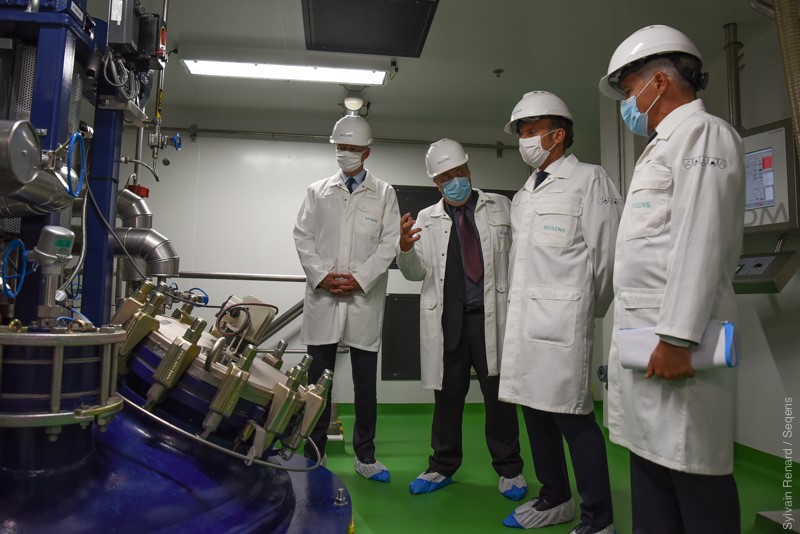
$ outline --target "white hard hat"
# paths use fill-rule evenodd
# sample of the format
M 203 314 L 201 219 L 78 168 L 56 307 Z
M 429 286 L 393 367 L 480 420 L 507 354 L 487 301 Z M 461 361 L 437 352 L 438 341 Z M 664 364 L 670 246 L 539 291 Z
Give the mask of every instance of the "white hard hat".
M 469 157 L 461 144 L 456 141 L 446 138 L 444 138 L 430 145 L 425 158 L 427 173 L 431 179 L 447 171 L 467 163 Z
M 602 93 L 610 98 L 621 100 L 624 96 L 618 86 L 619 76 L 624 69 L 641 60 L 654 56 L 672 53 L 681 53 L 692 56 L 702 63 L 702 57 L 699 51 L 692 41 L 683 33 L 673 28 L 662 25 L 653 25 L 640 29 L 632 34 L 619 45 L 612 56 L 608 66 L 607 73 L 599 82 L 599 87 Z M 690 80 L 697 88 L 699 81 Z
M 505 132 L 511 134 L 517 134 L 516 125 L 519 120 L 528 118 L 529 119 L 546 116 L 559 116 L 572 121 L 573 117 L 565 102 L 557 96 L 549 92 L 543 91 L 534 91 L 525 94 L 515 107 L 511 115 L 510 121 L 505 126 Z
M 336 122 L 329 140 L 332 144 L 339 144 L 361 146 L 369 146 L 373 141 L 371 130 L 370 126 L 364 118 L 352 116 L 345 116 Z

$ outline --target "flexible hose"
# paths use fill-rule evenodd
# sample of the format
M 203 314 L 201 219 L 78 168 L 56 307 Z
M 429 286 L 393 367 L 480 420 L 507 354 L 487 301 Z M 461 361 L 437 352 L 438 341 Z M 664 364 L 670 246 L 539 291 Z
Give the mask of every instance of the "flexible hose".
M 774 0 L 775 18 L 778 36 L 783 59 L 784 70 L 794 135 L 794 139 L 798 154 L 800 154 L 800 18 L 797 7 L 796 0 Z

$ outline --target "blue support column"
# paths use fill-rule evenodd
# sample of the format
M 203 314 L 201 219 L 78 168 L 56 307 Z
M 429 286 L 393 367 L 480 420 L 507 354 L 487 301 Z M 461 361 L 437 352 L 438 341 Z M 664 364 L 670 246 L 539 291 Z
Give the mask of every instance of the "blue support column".
M 75 57 L 75 37 L 68 27 L 52 27 L 44 26 L 39 30 L 36 69 L 31 116 L 31 121 L 37 129 L 44 129 L 47 133 L 41 139 L 42 150 L 52 150 L 68 138 L 68 121 Z
M 82 312 L 97 325 L 107 324 L 110 318 L 114 256 L 114 241 L 93 205 L 87 208 L 87 254 L 84 270 L 82 305 Z M 119 164 L 123 126 L 123 119 L 121 111 L 107 110 L 97 108 L 95 114 L 95 132 L 91 160 L 92 171 L 88 184 L 97 202 L 103 217 L 107 220 L 112 228 L 116 226 L 116 202 L 118 191 Z

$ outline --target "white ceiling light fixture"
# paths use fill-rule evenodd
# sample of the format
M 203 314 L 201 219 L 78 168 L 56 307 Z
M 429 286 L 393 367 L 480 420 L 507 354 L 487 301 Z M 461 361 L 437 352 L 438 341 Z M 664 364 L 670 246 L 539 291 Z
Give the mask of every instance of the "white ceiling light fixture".
M 215 60 L 193 59 L 182 59 L 183 64 L 191 75 L 292 81 L 299 81 L 329 83 L 361 85 L 383 85 L 386 80 L 387 71 L 382 69 L 363 69 L 340 67 L 305 65 L 291 65 L 271 63 L 259 63 Z
M 364 105 L 364 99 L 360 93 L 349 93 L 344 99 L 343 104 L 346 109 L 351 112 L 358 112 Z
M 357 89 L 346 86 L 344 87 L 349 91 L 339 106 L 343 107 L 347 116 L 354 116 L 367 117 L 370 112 L 371 103 L 366 100 L 366 95 L 363 93 L 364 85 Z

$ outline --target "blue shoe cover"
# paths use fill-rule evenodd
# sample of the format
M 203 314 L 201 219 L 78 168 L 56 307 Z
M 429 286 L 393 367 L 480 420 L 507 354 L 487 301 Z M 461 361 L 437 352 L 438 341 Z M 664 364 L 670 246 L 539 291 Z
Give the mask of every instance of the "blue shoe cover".
M 369 477 L 369 480 L 372 480 L 382 482 L 390 482 L 390 472 L 385 469 L 380 471 L 380 472 Z
M 372 463 L 366 464 L 356 458 L 355 463 L 355 469 L 358 474 L 369 480 L 384 482 L 390 482 L 390 474 L 388 469 L 384 464 L 377 460 Z
M 522 528 L 523 528 L 521 524 L 516 520 L 515 515 L 516 514 L 512 513 L 506 517 L 503 521 L 503 524 L 508 527 L 517 528 L 521 529 Z
M 416 494 L 429 493 L 442 488 L 448 485 L 452 482 L 452 478 L 435 472 L 423 473 L 413 481 L 409 486 L 410 494 Z
M 507 498 L 516 501 L 520 500 L 527 494 L 527 485 L 522 473 L 512 478 L 509 478 L 504 476 L 500 476 L 498 486 L 500 493 Z
M 521 488 L 516 486 L 512 486 L 512 488 L 506 491 L 502 492 L 502 495 L 512 500 L 517 501 L 521 500 L 525 496 L 527 492 L 526 486 Z

